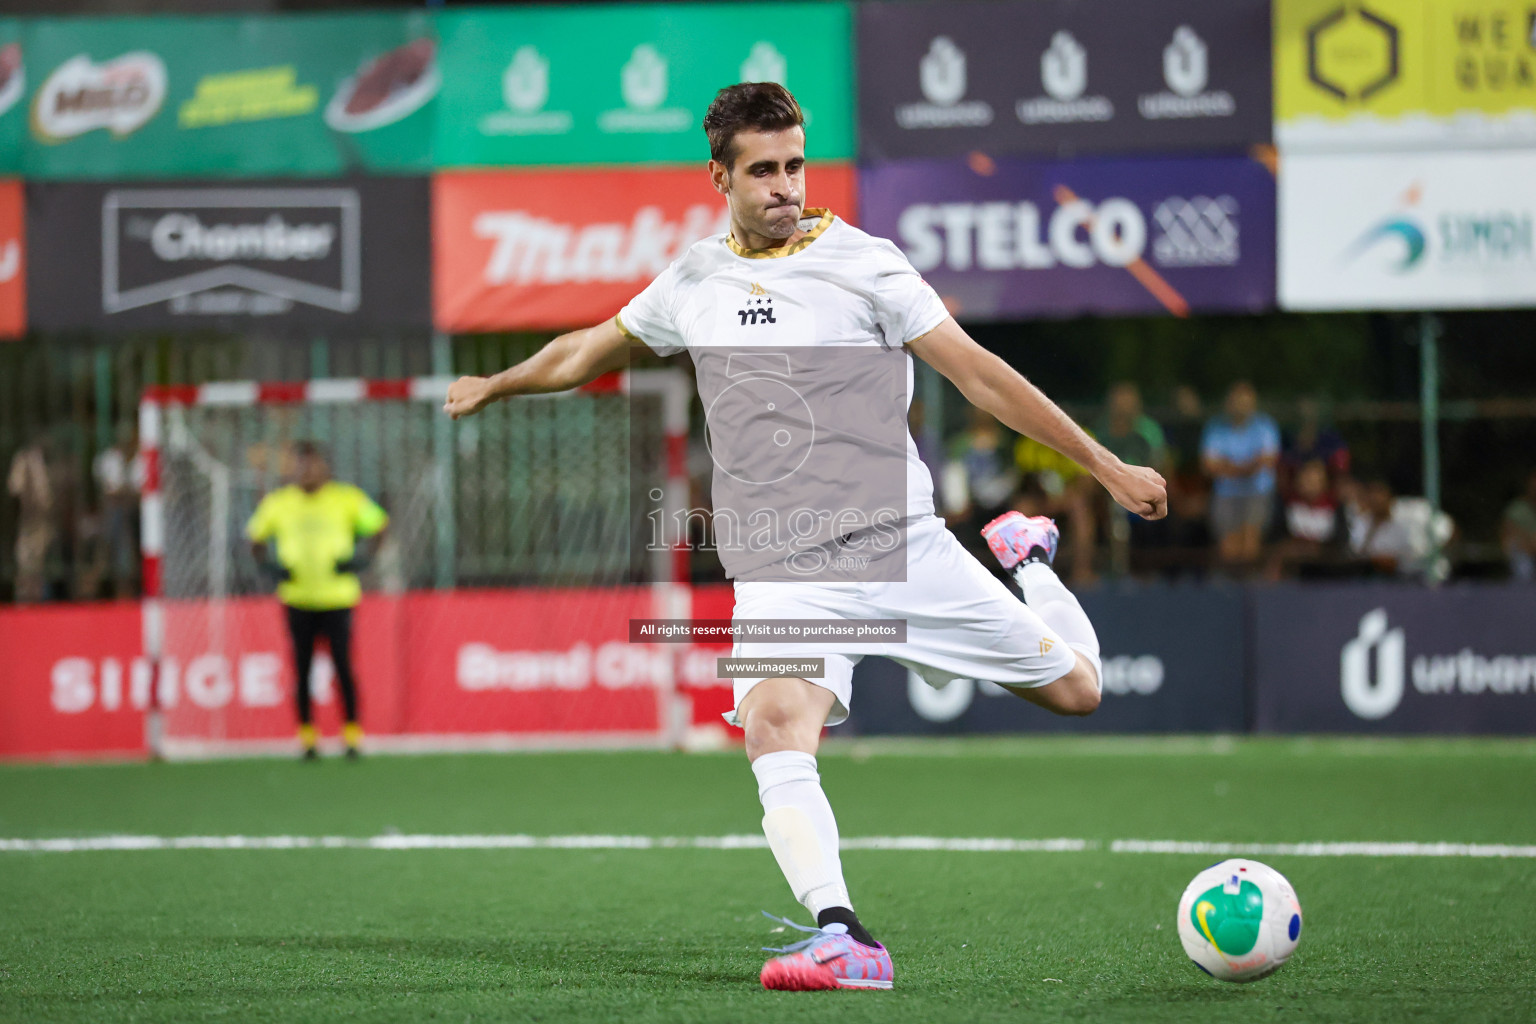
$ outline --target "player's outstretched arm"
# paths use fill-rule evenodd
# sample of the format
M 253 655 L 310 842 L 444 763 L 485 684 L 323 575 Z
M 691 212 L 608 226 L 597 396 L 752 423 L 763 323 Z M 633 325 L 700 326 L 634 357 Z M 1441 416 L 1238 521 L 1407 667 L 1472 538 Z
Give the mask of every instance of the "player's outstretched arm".
M 988 412 L 1011 429 L 1046 444 L 1092 472 L 1122 507 L 1149 520 L 1161 519 L 1167 512 L 1166 482 L 1152 468 L 1127 465 L 1091 438 L 1042 392 L 999 357 L 980 346 L 950 317 L 928 334 L 908 344 L 911 351 L 955 384 L 972 404 Z
M 606 372 L 623 368 L 627 363 L 627 348 L 630 342 L 612 319 L 602 324 L 556 337 L 529 359 L 491 377 L 464 376 L 450 385 L 443 410 L 455 419 L 476 413 L 498 399 L 524 394 L 548 393 L 572 389 L 587 383 Z

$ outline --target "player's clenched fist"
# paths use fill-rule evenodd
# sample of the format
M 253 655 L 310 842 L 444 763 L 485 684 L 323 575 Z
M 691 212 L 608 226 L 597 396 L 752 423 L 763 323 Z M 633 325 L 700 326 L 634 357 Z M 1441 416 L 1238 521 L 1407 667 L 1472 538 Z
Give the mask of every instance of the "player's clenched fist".
M 1167 515 L 1167 497 L 1166 482 L 1159 473 L 1148 467 L 1120 464 L 1103 476 L 1101 481 L 1119 505 L 1147 520 L 1158 520 Z
M 464 376 L 455 381 L 448 389 L 444 410 L 454 419 L 477 413 L 492 401 L 493 397 L 488 378 L 475 376 Z

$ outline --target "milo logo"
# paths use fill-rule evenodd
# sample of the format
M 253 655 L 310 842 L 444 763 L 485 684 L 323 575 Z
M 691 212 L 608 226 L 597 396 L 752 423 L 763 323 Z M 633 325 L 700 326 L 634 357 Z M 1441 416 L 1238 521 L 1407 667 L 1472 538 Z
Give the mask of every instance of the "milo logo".
M 1226 958 L 1240 957 L 1252 951 L 1256 944 L 1263 915 L 1263 897 L 1258 885 L 1233 875 L 1227 881 L 1204 892 L 1194 902 L 1191 909 L 1191 920 L 1197 932 L 1202 935 Z

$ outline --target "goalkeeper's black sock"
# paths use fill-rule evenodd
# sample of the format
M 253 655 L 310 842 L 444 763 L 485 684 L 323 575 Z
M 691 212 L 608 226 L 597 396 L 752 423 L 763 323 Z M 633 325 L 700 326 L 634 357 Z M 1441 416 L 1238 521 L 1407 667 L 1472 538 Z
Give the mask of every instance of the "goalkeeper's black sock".
M 837 906 L 824 909 L 817 916 L 817 927 L 824 928 L 830 924 L 837 923 L 845 925 L 851 938 L 865 945 L 873 947 L 878 945 L 868 931 L 862 924 L 855 913 L 849 908 Z

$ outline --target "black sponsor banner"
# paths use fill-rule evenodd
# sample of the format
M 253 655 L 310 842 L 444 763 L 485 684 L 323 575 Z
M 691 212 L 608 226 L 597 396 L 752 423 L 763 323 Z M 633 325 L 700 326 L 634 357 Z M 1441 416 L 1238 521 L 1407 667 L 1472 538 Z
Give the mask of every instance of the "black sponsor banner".
M 1197 588 L 1140 587 L 1127 590 L 1097 590 L 1078 595 L 1101 640 L 1106 692 L 1099 710 L 1087 719 L 1055 716 L 989 683 L 957 680 L 937 691 L 899 665 L 883 658 L 865 658 L 855 671 L 849 731 L 864 734 L 942 734 L 994 732 L 1236 732 L 1245 729 L 1243 594 L 1238 588 Z
M 1515 586 L 1459 586 L 1440 589 L 1384 585 L 1313 585 L 1254 590 L 1255 726 L 1261 731 L 1324 731 L 1370 733 L 1483 733 L 1530 734 L 1536 727 L 1536 588 Z
M 862 159 L 1011 153 L 1064 156 L 1086 153 L 1237 149 L 1270 141 L 1272 117 L 1270 5 L 1268 0 L 1163 0 L 1157 3 L 1130 3 L 1125 0 L 1057 0 L 1053 2 L 869 3 L 859 6 L 859 130 Z
M 378 178 L 331 182 L 285 181 L 226 184 L 34 184 L 27 187 L 29 231 L 28 291 L 31 320 L 37 328 L 176 329 L 304 328 L 337 332 L 424 328 L 430 325 L 429 187 L 425 178 Z

